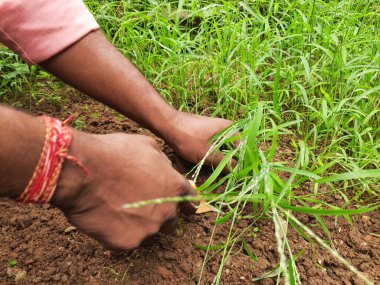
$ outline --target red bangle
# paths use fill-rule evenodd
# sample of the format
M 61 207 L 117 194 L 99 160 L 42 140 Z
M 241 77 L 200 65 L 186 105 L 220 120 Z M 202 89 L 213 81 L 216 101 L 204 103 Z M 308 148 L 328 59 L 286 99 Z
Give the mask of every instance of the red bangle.
M 41 204 L 48 203 L 52 197 L 56 189 L 60 173 L 65 159 L 68 159 L 79 165 L 86 174 L 88 174 L 87 169 L 75 158 L 69 155 L 68 152 L 73 135 L 72 130 L 65 125 L 72 119 L 73 115 L 67 120 L 63 122 L 57 119 L 46 116 L 39 117 L 45 122 L 46 129 L 45 136 L 45 140 L 39 161 L 27 186 L 23 192 L 16 201 L 24 203 L 36 203 Z

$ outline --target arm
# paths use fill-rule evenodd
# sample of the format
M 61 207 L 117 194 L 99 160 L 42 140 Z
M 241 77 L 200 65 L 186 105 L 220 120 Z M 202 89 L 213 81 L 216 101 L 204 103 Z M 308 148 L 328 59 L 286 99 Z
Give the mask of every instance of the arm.
M 198 116 L 176 111 L 165 102 L 151 85 L 133 65 L 110 43 L 99 30 L 96 21 L 80 0 L 74 0 L 66 2 L 59 0 L 52 0 L 48 1 L 40 0 L 29 1 L 25 0 L 5 0 L 0 2 L 0 40 L 6 44 L 30 63 L 37 63 L 53 74 L 90 96 L 106 104 L 140 123 L 165 140 L 180 156 L 194 163 L 199 162 L 207 152 L 209 140 L 217 133 L 232 123 L 227 120 Z M 208 164 L 218 164 L 222 156 L 221 155 L 206 160 Z
M 70 47 L 57 55 L 40 64 L 43 68 L 72 86 L 97 100 L 102 102 L 151 130 L 158 136 L 165 138 L 173 127 L 173 122 L 176 115 L 176 111 L 166 103 L 151 85 L 137 69 L 134 65 L 129 62 L 106 38 L 100 31 L 90 33 Z
M 170 163 L 154 141 L 146 136 L 121 134 L 101 135 L 95 135 L 73 130 L 74 134 L 69 153 L 79 159 L 89 171 L 90 175 L 86 176 L 79 167 L 66 160 L 59 178 L 56 190 L 51 202 L 63 211 L 71 223 L 84 232 L 95 238 L 111 249 L 127 250 L 137 247 L 143 240 L 159 231 L 169 232 L 174 230 L 177 218 L 177 205 L 173 203 L 162 204 L 127 210 L 120 208 L 123 204 L 162 197 L 188 195 L 195 193 L 186 179 L 172 168 Z M 45 130 L 44 124 L 35 118 L 25 114 L 0 105 L 0 197 L 17 198 L 26 186 L 37 164 L 44 141 Z M 180 208 L 188 213 L 193 210 L 190 204 L 182 204 Z
M 177 111 L 167 104 L 153 87 L 144 77 L 133 64 L 128 61 L 105 37 L 99 30 L 89 34 L 72 46 L 55 56 L 41 63 L 41 66 L 59 78 L 81 91 L 113 108 L 123 114 L 133 119 L 150 130 L 158 136 L 164 139 L 178 154 L 189 161 L 196 163 L 200 161 L 206 153 L 209 147 L 208 143 L 213 136 L 230 125 L 232 121 L 193 115 Z M 222 158 L 221 154 L 206 161 L 209 165 L 217 165 Z

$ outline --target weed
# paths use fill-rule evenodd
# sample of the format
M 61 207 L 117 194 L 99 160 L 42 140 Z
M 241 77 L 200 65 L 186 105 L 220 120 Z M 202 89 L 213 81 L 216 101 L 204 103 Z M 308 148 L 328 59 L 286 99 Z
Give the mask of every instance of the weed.
M 204 250 L 223 255 L 214 283 L 220 283 L 223 265 L 239 240 L 253 238 L 256 219 L 271 217 L 275 226 L 277 245 L 280 258 L 277 267 L 263 277 L 276 276 L 288 284 L 296 284 L 300 282 L 295 262 L 302 252 L 293 253 L 287 239 L 288 227 L 292 227 L 308 241 L 318 243 L 366 282 L 370 281 L 338 255 L 328 242 L 329 231 L 323 220 L 324 215 L 342 216 L 350 222 L 350 215 L 371 211 L 379 206 L 380 130 L 380 21 L 379 6 L 376 1 L 360 0 L 251 1 L 196 0 L 186 1 L 145 1 L 85 0 L 86 4 L 94 14 L 105 34 L 120 51 L 134 62 L 170 104 L 182 110 L 223 117 L 237 121 L 235 125 L 214 139 L 214 151 L 233 142 L 236 130 L 241 133 L 242 144 L 236 149 L 226 148 L 226 158 L 199 190 L 202 197 L 179 197 L 140 202 L 127 207 L 143 206 L 148 203 L 206 199 L 220 210 L 215 223 L 224 224 L 230 223 L 230 233 L 223 243 L 214 245 L 212 237 Z M 0 100 L 7 101 L 12 94 L 17 97 L 45 73 L 34 67 L 29 68 L 8 50 L 0 48 Z M 298 221 L 294 213 L 305 213 L 314 216 L 318 226 L 324 231 L 327 241 L 321 239 L 309 228 Z M 240 235 L 234 229 L 233 224 L 240 219 L 244 207 L 252 208 L 251 225 Z M 290 141 L 292 161 L 278 159 L 280 141 L 286 138 Z M 222 178 L 217 177 L 232 156 L 238 158 L 239 164 L 230 174 Z M 323 195 L 340 195 L 345 203 L 338 206 L 323 202 Z M 212 193 L 223 182 L 226 186 L 224 193 Z M 309 191 L 300 194 L 299 189 L 307 183 Z M 255 254 L 243 245 L 243 250 L 252 258 Z M 79 129 L 85 125 L 82 119 L 74 123 Z M 30 100 L 40 100 L 40 95 Z
M 11 259 L 10 258 L 7 262 L 7 266 L 10 267 L 16 267 L 17 265 L 17 260 Z

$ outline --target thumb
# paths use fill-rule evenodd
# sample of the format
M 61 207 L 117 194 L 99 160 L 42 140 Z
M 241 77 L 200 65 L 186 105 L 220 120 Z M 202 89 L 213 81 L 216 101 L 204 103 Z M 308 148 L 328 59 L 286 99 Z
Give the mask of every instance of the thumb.
M 193 203 L 189 202 L 180 202 L 179 205 L 180 211 L 186 215 L 191 215 L 195 214 L 196 210 L 196 208 Z M 190 196 L 188 195 L 194 196 L 198 196 L 198 194 L 195 189 L 195 183 L 194 186 L 193 186 L 190 181 L 186 180 L 186 186 L 183 196 Z

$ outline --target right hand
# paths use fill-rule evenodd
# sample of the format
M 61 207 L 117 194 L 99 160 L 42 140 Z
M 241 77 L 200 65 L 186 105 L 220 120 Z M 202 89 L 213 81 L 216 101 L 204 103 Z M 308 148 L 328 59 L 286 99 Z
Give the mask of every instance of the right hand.
M 62 209 L 70 222 L 80 230 L 96 239 L 112 250 L 129 250 L 138 247 L 144 240 L 160 231 L 167 233 L 175 230 L 177 219 L 177 204 L 173 203 L 156 204 L 132 209 L 122 209 L 123 204 L 164 197 L 191 195 L 196 194 L 188 182 L 183 176 L 173 169 L 169 160 L 160 150 L 155 141 L 147 136 L 123 134 L 95 135 L 74 131 L 73 141 L 70 148 L 70 154 L 78 158 L 88 170 L 90 175 L 86 177 L 80 168 L 69 161 L 65 161 L 56 192 L 51 202 Z M 193 213 L 194 207 L 189 203 L 180 203 L 180 209 L 188 213 Z

